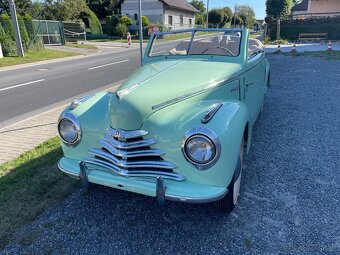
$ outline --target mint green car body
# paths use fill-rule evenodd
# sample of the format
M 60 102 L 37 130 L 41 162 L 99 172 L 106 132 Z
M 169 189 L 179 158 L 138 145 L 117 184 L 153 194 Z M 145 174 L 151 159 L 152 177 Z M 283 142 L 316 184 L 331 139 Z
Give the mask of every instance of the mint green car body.
M 81 128 L 81 139 L 76 146 L 68 146 L 62 142 L 64 156 L 59 162 L 59 168 L 64 172 L 75 177 L 80 177 L 79 162 L 85 158 L 91 148 L 98 148 L 98 142 L 104 135 L 109 126 L 120 131 L 145 130 L 149 133 L 144 138 L 156 138 L 157 143 L 149 147 L 160 149 L 164 152 L 163 159 L 176 164 L 175 172 L 183 175 L 186 179 L 181 181 L 164 179 L 165 198 L 176 201 L 202 203 L 215 201 L 222 198 L 227 194 L 229 185 L 233 177 L 239 154 L 241 143 L 244 139 L 247 152 L 250 148 L 253 125 L 261 111 L 269 83 L 270 68 L 263 51 L 253 58 L 249 59 L 249 32 L 241 29 L 242 37 L 239 55 L 235 57 L 225 56 L 200 55 L 190 56 L 168 56 L 150 57 L 149 53 L 151 49 L 152 39 L 147 48 L 143 61 L 143 65 L 125 82 L 117 89 L 119 97 L 114 93 L 98 93 L 90 98 L 73 110 L 67 107 L 61 116 L 71 112 L 79 121 Z M 184 134 L 189 130 L 197 127 L 210 129 L 217 135 L 221 143 L 220 156 L 216 163 L 211 167 L 202 171 L 186 160 L 181 149 Z M 157 184 L 155 180 L 147 180 L 143 178 L 129 178 L 108 172 L 95 169 L 87 172 L 88 182 L 137 193 L 153 197 L 157 196 Z M 216 103 L 224 103 L 208 123 L 202 123 L 202 118 Z

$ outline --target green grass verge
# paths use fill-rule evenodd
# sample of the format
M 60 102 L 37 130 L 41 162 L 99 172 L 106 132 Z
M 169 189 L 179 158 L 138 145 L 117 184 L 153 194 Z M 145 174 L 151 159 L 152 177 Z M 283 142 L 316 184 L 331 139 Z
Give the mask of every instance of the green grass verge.
M 328 60 L 340 60 L 340 51 L 330 51 L 332 52 L 324 51 L 316 51 L 314 52 L 306 52 L 288 53 L 284 53 L 285 56 L 293 56 L 300 57 L 298 56 L 307 57 L 313 57 L 320 58 Z
M 37 51 L 33 51 L 25 53 L 25 57 L 8 57 L 0 58 L 0 67 L 4 67 L 16 65 L 20 64 L 24 64 L 34 62 L 59 58 L 61 58 L 73 56 L 80 55 L 79 53 L 60 51 L 48 49 L 42 49 L 44 50 Z
M 77 189 L 78 185 L 78 181 L 69 177 L 57 170 L 57 161 L 62 155 L 59 139 L 55 137 L 43 143 L 34 149 L 21 155 L 16 159 L 0 165 L 0 249 L 4 248 L 9 241 L 15 231 L 20 227 L 31 222 L 44 211 L 48 208 L 55 206 L 63 200 L 67 196 Z
M 90 49 L 97 49 L 97 47 L 93 45 L 85 44 L 70 43 L 66 43 L 65 46 L 77 48 Z

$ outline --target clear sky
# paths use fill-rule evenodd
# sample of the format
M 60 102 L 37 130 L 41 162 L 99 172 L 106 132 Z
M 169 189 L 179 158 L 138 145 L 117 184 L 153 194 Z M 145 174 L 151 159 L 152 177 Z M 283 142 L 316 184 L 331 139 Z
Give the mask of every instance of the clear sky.
M 265 0 L 218 0 L 209 0 L 209 9 L 214 8 L 224 7 L 227 6 L 234 10 L 234 8 L 235 4 L 242 5 L 246 4 L 252 7 L 254 10 L 256 14 L 256 18 L 259 19 L 264 19 L 265 15 L 266 17 L 265 10 Z M 203 0 L 204 3 L 207 4 L 207 0 Z

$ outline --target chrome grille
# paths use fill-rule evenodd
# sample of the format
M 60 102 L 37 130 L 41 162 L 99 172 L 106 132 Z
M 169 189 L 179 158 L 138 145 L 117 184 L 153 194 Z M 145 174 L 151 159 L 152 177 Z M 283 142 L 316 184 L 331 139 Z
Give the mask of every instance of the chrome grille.
M 156 144 L 156 140 L 152 138 L 146 139 L 142 138 L 149 133 L 143 130 L 127 131 L 109 128 L 103 138 L 98 143 L 100 147 L 89 150 L 89 156 L 84 159 L 84 161 L 91 171 L 91 167 L 97 170 L 103 170 L 118 175 L 128 177 L 155 178 L 159 177 L 179 181 L 185 180 L 185 178 L 182 174 L 176 173 L 173 171 L 177 166 L 172 162 L 166 161 L 161 157 L 165 154 L 162 150 L 156 149 L 151 149 L 150 146 Z

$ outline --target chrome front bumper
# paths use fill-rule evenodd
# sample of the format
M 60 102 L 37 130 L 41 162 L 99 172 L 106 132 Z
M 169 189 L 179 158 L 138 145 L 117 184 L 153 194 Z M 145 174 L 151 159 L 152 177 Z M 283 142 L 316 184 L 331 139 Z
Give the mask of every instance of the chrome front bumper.
M 153 181 L 148 181 L 138 178 L 131 178 L 120 176 L 116 176 L 106 172 L 93 170 L 88 171 L 86 163 L 82 161 L 79 162 L 75 160 L 63 158 L 58 163 L 58 168 L 63 172 L 75 178 L 80 179 L 85 187 L 90 183 L 94 183 L 123 190 L 145 195 L 155 197 L 161 205 L 166 200 L 189 203 L 208 203 L 220 200 L 227 194 L 228 189 L 224 187 L 211 186 L 194 183 L 187 180 L 181 182 L 165 179 L 160 176 L 153 178 Z

